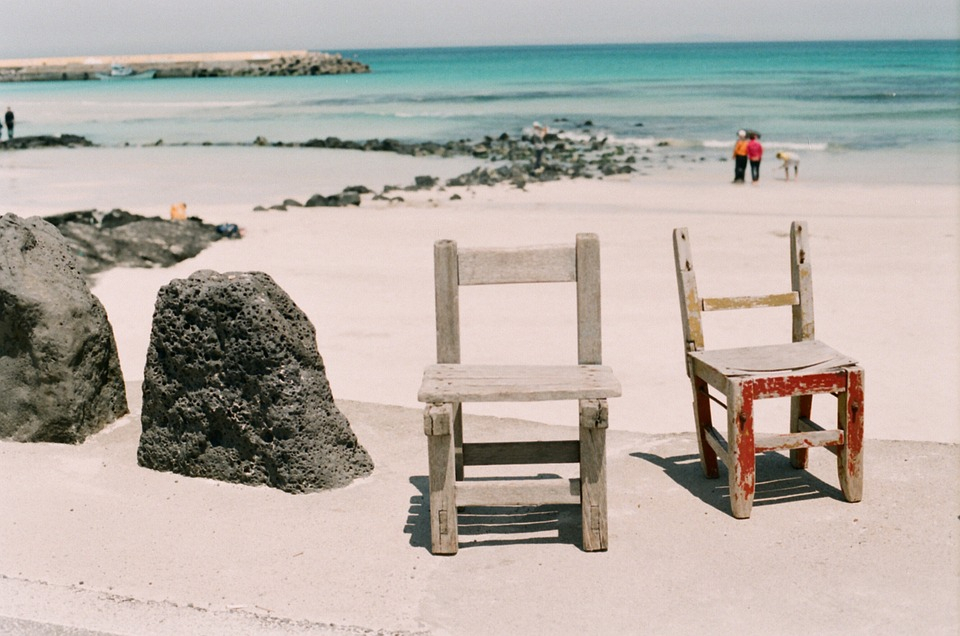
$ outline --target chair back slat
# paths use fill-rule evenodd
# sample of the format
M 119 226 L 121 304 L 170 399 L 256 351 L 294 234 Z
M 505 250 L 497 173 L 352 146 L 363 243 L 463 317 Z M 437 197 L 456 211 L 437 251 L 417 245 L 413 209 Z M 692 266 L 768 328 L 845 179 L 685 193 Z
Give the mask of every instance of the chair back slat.
M 700 351 L 704 348 L 701 312 L 785 306 L 792 306 L 792 341 L 797 342 L 811 340 L 815 338 L 813 304 L 812 273 L 807 235 L 806 222 L 797 221 L 791 224 L 791 281 L 792 291 L 787 293 L 751 296 L 700 298 L 695 277 L 688 232 L 686 228 L 674 229 L 674 251 L 684 337 L 687 351 Z
M 460 364 L 459 285 L 573 282 L 577 284 L 578 364 L 602 364 L 600 305 L 600 265 L 599 238 L 594 234 L 578 234 L 575 246 L 545 246 L 518 248 L 459 248 L 454 240 L 440 240 L 435 243 L 434 250 L 437 335 L 437 362 L 441 364 Z
M 787 293 L 758 296 L 748 296 L 713 298 L 702 298 L 701 307 L 703 311 L 714 311 L 785 306 L 799 305 L 799 295 L 796 291 Z
M 459 251 L 459 285 L 465 285 L 558 282 L 572 282 L 577 280 L 576 250 L 570 246 L 541 246 L 543 247 L 488 249 L 463 249 Z

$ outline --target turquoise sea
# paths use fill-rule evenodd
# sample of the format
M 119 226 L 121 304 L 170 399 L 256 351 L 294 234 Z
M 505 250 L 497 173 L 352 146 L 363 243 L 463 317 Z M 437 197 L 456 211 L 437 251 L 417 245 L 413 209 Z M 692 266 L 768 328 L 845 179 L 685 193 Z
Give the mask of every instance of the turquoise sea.
M 726 156 L 738 128 L 758 129 L 768 149 L 789 149 L 830 162 L 879 158 L 889 167 L 901 153 L 905 164 L 922 164 L 912 176 L 939 182 L 955 181 L 960 163 L 960 41 L 859 41 L 847 42 L 656 44 L 414 49 L 340 51 L 372 66 L 367 75 L 279 78 L 168 79 L 145 82 L 71 82 L 0 84 L 0 101 L 16 110 L 18 135 L 66 133 L 81 134 L 101 145 L 199 142 L 250 142 L 259 135 L 271 141 L 298 141 L 330 136 L 356 140 L 391 137 L 407 141 L 478 139 L 485 135 L 518 134 L 537 120 L 572 135 L 607 137 L 614 141 L 695 154 L 711 159 Z

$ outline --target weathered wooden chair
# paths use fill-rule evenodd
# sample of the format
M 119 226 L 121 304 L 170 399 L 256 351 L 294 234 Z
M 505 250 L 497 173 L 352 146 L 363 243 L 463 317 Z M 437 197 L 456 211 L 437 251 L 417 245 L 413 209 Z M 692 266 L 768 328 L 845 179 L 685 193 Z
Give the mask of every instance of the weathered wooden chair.
M 601 366 L 600 280 L 599 241 L 595 234 L 578 234 L 575 245 L 498 249 L 459 249 L 453 240 L 436 241 L 434 248 L 438 364 L 426 368 L 417 399 L 426 403 L 424 423 L 428 438 L 431 545 L 434 554 L 455 554 L 458 549 L 457 507 L 574 504 L 581 505 L 584 551 L 606 550 L 608 542 L 607 521 L 605 439 L 608 417 L 607 398 L 621 395 L 620 386 L 609 367 Z M 509 366 L 460 364 L 459 285 L 576 282 L 577 294 L 579 364 L 566 366 L 513 365 Z M 579 440 L 489 443 L 463 443 L 462 402 L 501 402 L 561 400 L 579 400 Z M 464 466 L 539 464 L 579 463 L 580 478 L 567 480 L 534 480 L 464 481 Z
M 792 292 L 763 296 L 719 298 L 701 298 L 698 293 L 687 228 L 674 229 L 673 240 L 688 373 L 692 384 L 701 466 L 708 479 L 718 477 L 718 456 L 727 466 L 732 513 L 735 518 L 750 518 L 755 488 L 755 453 L 789 449 L 792 466 L 805 469 L 809 447 L 824 447 L 837 455 L 839 479 L 843 495 L 849 503 L 862 500 L 863 370 L 852 359 L 814 339 L 812 273 L 806 223 L 794 222 L 791 227 L 791 264 Z M 705 350 L 700 312 L 792 305 L 793 324 L 792 343 L 729 349 Z M 791 397 L 790 434 L 754 435 L 753 400 L 775 397 Z M 831 393 L 838 398 L 838 429 L 825 430 L 810 419 L 813 395 Z M 723 438 L 712 425 L 710 399 L 727 408 L 727 439 Z M 726 396 L 726 405 L 709 393 L 710 385 Z

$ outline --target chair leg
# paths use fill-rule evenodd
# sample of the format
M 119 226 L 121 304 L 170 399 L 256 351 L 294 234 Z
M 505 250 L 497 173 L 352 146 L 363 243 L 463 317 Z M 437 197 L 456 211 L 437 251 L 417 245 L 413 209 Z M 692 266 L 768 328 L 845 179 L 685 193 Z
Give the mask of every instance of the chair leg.
M 838 454 L 838 472 L 841 489 L 847 502 L 858 502 L 862 500 L 863 480 L 863 409 L 864 405 L 863 370 L 857 366 L 848 371 L 847 391 L 839 395 L 838 406 L 838 425 L 844 432 L 844 443 Z
M 455 460 L 455 477 L 457 481 L 462 481 L 464 477 L 463 440 L 462 404 L 456 402 L 453 406 L 453 437 Z
M 583 551 L 601 551 L 608 550 L 606 457 L 605 445 L 608 422 L 607 400 L 583 400 L 580 404 L 580 468 L 582 535 Z
M 714 479 L 719 476 L 717 455 L 713 449 L 707 442 L 706 438 L 713 426 L 710 402 L 707 383 L 699 377 L 693 376 L 692 381 L 694 400 L 694 411 L 701 468 L 705 476 L 710 479 Z
M 801 432 L 799 425 L 799 418 L 804 417 L 809 419 L 812 411 L 812 396 L 810 395 L 791 397 L 791 409 L 790 432 L 795 433 Z M 790 457 L 791 465 L 797 469 L 803 469 L 807 468 L 808 462 L 808 448 L 790 449 Z
M 458 550 L 458 537 L 455 474 L 455 454 L 450 420 L 453 419 L 453 409 L 448 405 L 429 405 L 425 413 L 425 429 L 427 433 L 429 469 L 429 509 L 431 532 L 431 551 L 435 554 L 456 554 Z
M 755 491 L 755 446 L 753 426 L 753 410 L 752 397 L 744 395 L 741 384 L 735 382 L 729 391 L 727 407 L 728 421 L 728 443 L 729 457 L 728 472 L 732 514 L 735 518 L 745 519 L 750 517 Z

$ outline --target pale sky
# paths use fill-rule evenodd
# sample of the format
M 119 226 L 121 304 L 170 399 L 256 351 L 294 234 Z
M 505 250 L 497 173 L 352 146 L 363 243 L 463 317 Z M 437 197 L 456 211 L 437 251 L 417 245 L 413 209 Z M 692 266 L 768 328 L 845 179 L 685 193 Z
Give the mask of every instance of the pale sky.
M 536 44 L 847 39 L 955 39 L 960 37 L 960 2 L 954 0 L 634 0 L 102 0 L 3 0 L 0 6 L 0 58 L 213 51 L 311 49 L 329 51 L 364 48 Z

